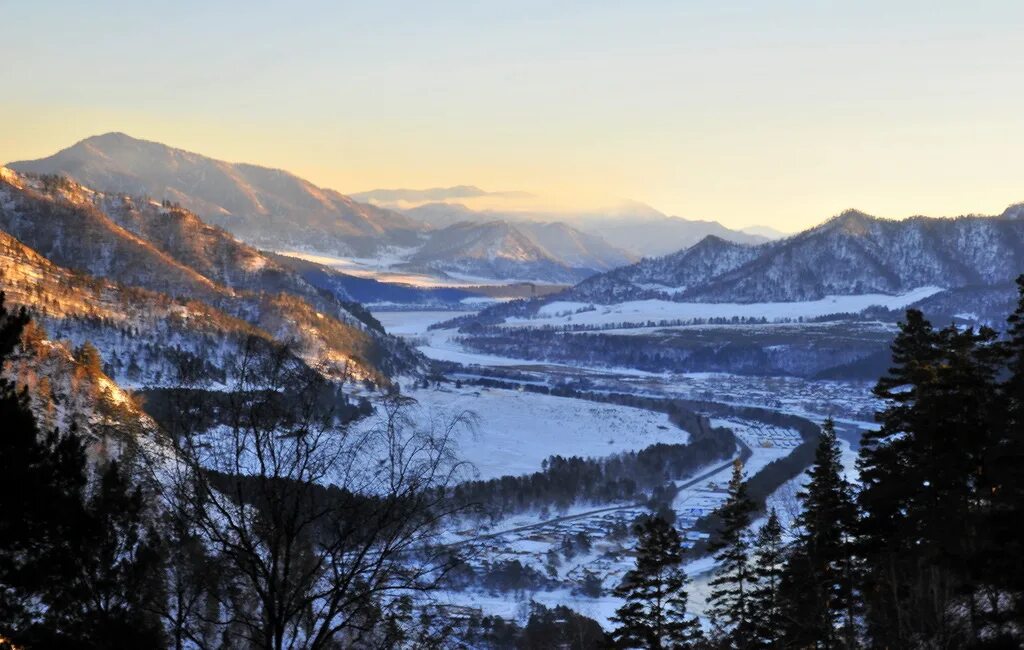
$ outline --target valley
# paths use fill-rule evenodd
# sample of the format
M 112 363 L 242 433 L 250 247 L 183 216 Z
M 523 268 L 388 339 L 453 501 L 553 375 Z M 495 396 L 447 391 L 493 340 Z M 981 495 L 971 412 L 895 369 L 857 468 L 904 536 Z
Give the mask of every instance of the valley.
M 388 330 L 402 337 L 428 357 L 443 363 L 445 382 L 431 387 L 403 388 L 426 411 L 435 415 L 460 410 L 474 414 L 474 427 L 465 433 L 459 449 L 481 478 L 538 472 L 549 455 L 573 455 L 598 458 L 658 443 L 685 444 L 691 436 L 657 411 L 633 408 L 611 410 L 602 401 L 604 395 L 625 394 L 652 400 L 682 400 L 712 427 L 726 427 L 736 438 L 736 452 L 670 482 L 675 494 L 662 506 L 671 509 L 688 548 L 709 538 L 702 521 L 722 504 L 734 458 L 742 458 L 747 475 L 753 477 L 770 464 L 788 457 L 804 442 L 799 431 L 752 417 L 747 408 L 801 417 L 813 428 L 827 417 L 835 417 L 844 444 L 847 472 L 855 476 L 853 461 L 862 431 L 870 427 L 876 403 L 865 381 L 804 380 L 792 377 L 697 373 L 646 372 L 628 368 L 588 367 L 575 363 L 544 363 L 466 350 L 457 331 L 434 326 L 474 313 L 387 311 L 374 314 Z M 627 531 L 634 519 L 655 506 L 645 497 L 626 503 L 580 503 L 515 512 L 449 534 L 450 543 L 471 549 L 458 588 L 448 588 L 439 599 L 455 611 L 520 618 L 532 600 L 550 606 L 567 605 L 605 625 L 620 603 L 608 591 L 633 564 Z M 767 496 L 768 502 L 792 518 L 803 465 Z M 702 555 L 687 562 L 697 603 L 704 603 L 711 566 Z
M 566 224 L 433 205 L 425 210 L 369 205 L 275 170 L 227 163 L 114 133 L 18 168 L 56 171 L 42 174 L 0 167 L 0 287 L 8 304 L 32 318 L 28 347 L 5 368 L 43 424 L 82 432 L 91 462 L 130 461 L 133 478 L 169 502 L 184 492 L 200 515 L 176 521 L 242 567 L 228 581 L 242 580 L 249 563 L 274 557 L 261 544 L 238 555 L 235 537 L 261 534 L 265 516 L 300 523 L 290 533 L 325 555 L 304 590 L 352 588 L 329 571 L 382 571 L 377 593 L 362 596 L 396 616 L 412 611 L 462 625 L 453 634 L 471 640 L 481 624 L 525 626 L 538 606 L 570 609 L 610 630 L 623 601 L 619 588 L 636 565 L 638 523 L 662 522 L 678 535 L 690 586 L 687 614 L 712 631 L 722 517 L 743 488 L 752 532 L 772 519 L 782 528 L 780 543 L 797 543 L 803 498 L 826 423 L 842 480 L 860 490 L 856 458 L 884 403 L 874 391 L 913 312 L 950 325 L 943 342 L 997 325 L 1014 301 L 1013 269 L 1004 261 L 1024 259 L 1024 223 L 1011 208 L 998 216 L 890 221 L 850 211 L 788 238 L 740 237 L 716 227 L 647 213 L 633 245 L 666 227 L 687 244 L 674 252 L 640 259 Z M 586 223 L 614 231 L 622 216 Z M 678 229 L 713 232 L 691 242 Z M 295 515 L 314 516 L 313 533 Z M 216 607 L 246 610 L 242 600 Z M 89 187 L 90 178 L 116 190 Z

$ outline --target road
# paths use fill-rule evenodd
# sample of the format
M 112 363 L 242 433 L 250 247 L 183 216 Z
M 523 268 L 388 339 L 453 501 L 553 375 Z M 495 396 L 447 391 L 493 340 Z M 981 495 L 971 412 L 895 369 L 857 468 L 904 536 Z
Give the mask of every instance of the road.
M 448 545 L 453 546 L 495 538 L 503 535 L 527 531 L 569 521 L 587 518 L 606 513 L 632 509 L 645 506 L 644 502 L 637 502 L 631 504 L 607 507 L 553 518 L 526 525 L 483 534 Z M 753 452 L 743 441 L 736 437 L 736 442 L 741 449 L 741 453 L 718 466 L 677 486 L 679 490 L 688 489 L 723 471 L 731 469 L 736 458 L 747 455 Z

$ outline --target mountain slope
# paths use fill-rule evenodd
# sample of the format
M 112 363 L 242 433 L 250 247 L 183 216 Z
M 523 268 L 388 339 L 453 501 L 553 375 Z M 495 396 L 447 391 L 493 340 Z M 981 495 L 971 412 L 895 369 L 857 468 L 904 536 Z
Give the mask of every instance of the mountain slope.
M 708 236 L 696 245 L 665 257 L 645 259 L 633 265 L 621 268 L 587 279 L 565 293 L 565 298 L 573 300 L 603 302 L 659 298 L 666 299 L 742 266 L 758 256 L 759 251 L 757 247 L 730 242 L 714 236 Z
M 433 232 L 427 242 L 407 260 L 405 268 L 420 271 L 462 274 L 479 277 L 560 282 L 576 282 L 595 273 L 630 261 L 629 257 L 598 238 L 584 234 L 564 224 L 512 223 L 503 220 L 481 223 L 462 222 Z
M 669 297 L 673 300 L 701 302 L 776 302 L 816 300 L 828 295 L 899 294 L 923 286 L 955 287 L 996 285 L 1010 281 L 1024 268 L 1024 222 L 1006 217 L 969 216 L 950 219 L 915 217 L 900 221 L 875 218 L 856 211 L 848 211 L 816 227 L 788 238 L 751 247 L 732 244 L 710 237 L 691 249 L 591 278 L 569 292 L 573 297 L 600 302 L 621 300 L 626 294 L 635 297 Z
M 368 254 L 383 245 L 413 245 L 421 229 L 418 223 L 398 213 L 358 202 L 333 190 L 320 188 L 287 172 L 253 165 L 228 163 L 153 142 L 136 139 L 121 133 L 109 133 L 86 139 L 47 158 L 11 163 L 9 167 L 22 172 L 68 176 L 86 186 L 109 192 L 151 197 L 180 204 L 210 223 L 224 227 L 244 240 L 267 247 L 312 247 L 320 251 L 338 254 Z
M 54 263 L 80 273 L 108 279 L 125 286 L 142 288 L 185 300 L 200 301 L 210 308 L 265 331 L 277 341 L 295 343 L 300 354 L 312 362 L 326 362 L 331 372 L 349 373 L 382 381 L 391 373 L 417 366 L 419 361 L 403 343 L 374 328 L 359 308 L 347 308 L 341 297 L 311 286 L 295 272 L 181 210 L 168 210 L 125 197 L 98 193 L 65 179 L 26 177 L 7 170 L 0 170 L 0 228 Z
M 1024 222 L 1003 217 L 968 216 L 951 219 L 915 217 L 900 221 L 880 219 L 851 210 L 798 235 L 760 247 L 760 256 L 748 263 L 684 293 L 685 298 L 701 301 L 735 301 L 740 302 L 809 300 L 831 295 L 874 293 L 893 294 L 924 286 L 956 287 L 993 285 L 1008 282 L 1024 269 Z

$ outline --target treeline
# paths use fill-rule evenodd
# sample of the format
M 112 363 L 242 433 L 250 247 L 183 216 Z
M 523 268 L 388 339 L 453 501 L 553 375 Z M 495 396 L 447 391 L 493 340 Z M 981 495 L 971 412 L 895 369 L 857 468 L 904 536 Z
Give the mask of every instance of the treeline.
M 485 514 L 495 517 L 522 511 L 547 509 L 564 510 L 575 504 L 633 502 L 647 499 L 651 492 L 672 481 L 685 478 L 704 465 L 730 457 L 736 449 L 735 437 L 729 429 L 705 427 L 692 432 L 688 444 L 655 444 L 643 449 L 600 458 L 551 456 L 543 462 L 541 471 L 529 475 L 511 476 L 461 483 L 451 489 L 451 495 L 457 505 L 480 505 Z M 658 493 L 658 501 L 672 496 Z
M 727 330 L 697 330 L 686 336 L 638 336 L 633 334 L 592 332 L 575 333 L 538 328 L 516 328 L 502 327 L 491 333 L 469 332 L 458 338 L 460 344 L 472 351 L 509 357 L 604 367 L 626 367 L 652 372 L 722 372 L 752 375 L 779 374 L 812 377 L 830 369 L 845 366 L 876 353 L 889 342 L 887 335 L 879 334 L 877 340 L 844 338 L 838 343 L 835 336 L 819 334 L 810 340 L 805 333 L 768 331 L 761 333 L 742 332 L 735 334 Z

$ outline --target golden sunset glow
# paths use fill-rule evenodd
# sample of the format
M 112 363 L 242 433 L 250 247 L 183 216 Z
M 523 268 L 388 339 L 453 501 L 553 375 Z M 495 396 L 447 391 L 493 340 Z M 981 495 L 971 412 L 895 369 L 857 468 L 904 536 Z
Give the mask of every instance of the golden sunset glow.
M 850 207 L 886 217 L 996 213 L 1024 196 L 1019 153 L 1024 147 L 1024 58 L 1018 38 L 1024 12 L 1019 3 L 869 3 L 827 8 L 806 1 L 727 9 L 711 2 L 673 3 L 652 1 L 619 6 L 601 3 L 514 3 L 502 8 L 457 2 L 435 7 L 314 3 L 303 6 L 187 3 L 149 8 L 123 3 L 22 3 L 5 7 L 0 36 L 15 56 L 1 69 L 0 160 L 38 158 L 91 135 L 118 130 L 222 159 L 284 168 L 323 186 L 351 193 L 382 187 L 428 187 L 471 183 L 489 190 L 523 190 L 540 196 L 530 208 L 576 208 L 628 199 L 644 202 L 670 215 L 719 220 L 736 228 L 759 222 L 792 232 Z M 46 25 L 48 39 L 32 36 Z

